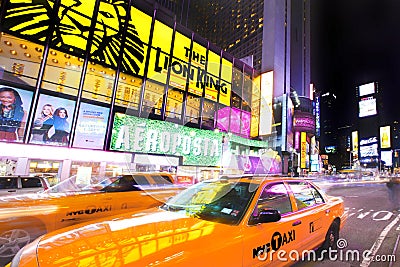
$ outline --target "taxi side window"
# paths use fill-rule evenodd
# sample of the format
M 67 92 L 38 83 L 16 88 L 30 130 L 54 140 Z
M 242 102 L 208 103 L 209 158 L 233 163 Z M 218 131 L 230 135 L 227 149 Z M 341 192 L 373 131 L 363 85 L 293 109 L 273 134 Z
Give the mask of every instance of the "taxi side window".
M 324 202 L 322 197 L 317 190 L 309 185 L 309 183 L 305 182 L 290 182 L 289 185 L 293 193 L 298 209 L 301 210 L 301 209 L 316 205 Z
M 40 179 L 36 178 L 21 178 L 22 188 L 38 188 L 42 187 L 42 185 Z
M 0 189 L 17 189 L 18 187 L 18 179 L 10 178 L 0 178 Z
M 289 195 L 283 183 L 278 183 L 271 185 L 267 185 L 263 190 L 259 198 L 252 215 L 252 219 L 256 218 L 261 210 L 270 209 L 275 209 L 279 211 L 282 215 L 292 211 L 291 201 L 290 200 Z

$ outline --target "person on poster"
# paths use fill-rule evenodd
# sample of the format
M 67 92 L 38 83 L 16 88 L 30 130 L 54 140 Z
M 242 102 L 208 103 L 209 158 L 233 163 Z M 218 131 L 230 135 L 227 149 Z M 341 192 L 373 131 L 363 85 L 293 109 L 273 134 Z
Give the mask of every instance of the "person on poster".
M 54 122 L 54 116 L 53 118 L 54 109 L 52 105 L 50 104 L 47 104 L 43 105 L 42 110 L 38 118 L 34 121 L 33 125 L 32 134 L 32 141 L 47 142 L 49 141 L 49 131 L 52 126 L 53 128 Z
M 22 140 L 26 121 L 27 113 L 23 108 L 23 103 L 21 97 L 18 92 L 14 89 L 9 87 L 1 87 L 0 90 L 0 140 L 15 141 Z
M 68 120 L 67 122 L 68 115 L 67 111 L 64 107 L 60 107 L 55 110 L 54 115 L 54 124 L 55 134 L 50 137 L 50 141 L 64 144 L 68 144 L 70 127 Z

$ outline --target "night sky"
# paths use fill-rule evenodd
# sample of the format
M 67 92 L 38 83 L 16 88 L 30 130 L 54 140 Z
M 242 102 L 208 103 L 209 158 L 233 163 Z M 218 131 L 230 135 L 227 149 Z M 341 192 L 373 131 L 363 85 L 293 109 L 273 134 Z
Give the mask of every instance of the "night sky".
M 339 124 L 353 123 L 358 114 L 358 107 L 356 103 L 356 86 L 367 83 L 377 81 L 383 93 L 383 120 L 389 122 L 400 118 L 400 0 L 311 0 L 311 80 L 319 91 L 326 92 L 333 92 L 337 95 L 338 103 L 338 116 Z

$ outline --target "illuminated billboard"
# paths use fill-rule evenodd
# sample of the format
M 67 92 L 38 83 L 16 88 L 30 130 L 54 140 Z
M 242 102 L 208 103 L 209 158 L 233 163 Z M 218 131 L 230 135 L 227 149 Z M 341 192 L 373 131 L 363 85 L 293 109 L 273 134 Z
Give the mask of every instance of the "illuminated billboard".
M 375 86 L 374 82 L 372 82 L 367 84 L 361 85 L 359 87 L 359 96 L 361 97 L 367 95 L 374 94 L 375 92 Z
M 217 133 L 213 131 L 207 131 L 183 126 L 168 122 L 154 120 L 150 120 L 120 113 L 115 114 L 110 148 L 114 150 L 168 155 L 179 156 L 183 156 L 183 165 L 218 166 L 221 161 L 221 142 L 223 133 Z
M 295 131 L 305 132 L 309 132 L 314 133 L 315 129 L 315 119 L 313 115 L 309 113 L 301 112 L 296 111 L 294 115 L 293 124 Z
M 192 40 L 192 34 L 185 35 L 177 30 L 173 39 L 174 28 L 155 19 L 152 35 L 151 31 L 153 18 L 135 7 L 128 7 L 127 1 L 107 1 L 101 0 L 99 7 L 99 12 L 95 12 L 95 1 L 84 1 L 78 5 L 73 1 L 61 1 L 60 9 L 58 13 L 59 17 L 53 20 L 61 24 L 55 26 L 54 36 L 51 40 L 51 48 L 79 57 L 85 57 L 87 43 L 91 43 L 90 58 L 93 62 L 99 62 L 115 69 L 118 67 L 118 57 L 122 42 L 124 49 L 122 55 L 121 71 L 143 77 L 146 64 L 148 67 L 147 78 L 166 85 L 169 73 L 169 85 L 182 90 L 188 90 L 192 93 L 222 104 L 230 107 L 232 80 L 232 62 L 226 59 L 221 60 L 221 56 L 215 52 L 208 51 L 207 45 L 202 45 Z M 9 1 L 2 26 L 2 31 L 39 43 L 44 43 L 53 19 L 49 16 L 53 13 L 53 1 Z M 170 52 L 172 45 L 171 40 L 173 40 L 172 58 Z M 92 20 L 95 20 L 95 26 L 91 26 Z M 89 40 L 88 36 L 93 36 L 93 40 Z
M 271 134 L 272 130 L 273 118 L 272 110 L 273 98 L 273 70 L 265 73 L 261 74 L 261 96 L 260 119 L 260 124 L 259 135 L 264 135 Z
M 353 131 L 352 134 L 352 150 L 354 153 L 358 153 L 358 133 L 357 131 Z
M 359 117 L 365 117 L 370 116 L 378 114 L 377 113 L 376 99 L 372 97 L 365 97 L 367 98 L 362 98 L 359 102 Z
M 369 157 L 374 157 L 379 155 L 378 152 L 378 144 L 373 144 L 365 146 L 360 146 L 360 155 L 362 158 Z
M 390 131 L 390 126 L 383 126 L 385 127 L 380 127 L 380 142 L 381 148 L 389 148 L 391 147 L 391 143 L 390 136 L 391 138 Z
M 381 151 L 381 159 L 384 163 L 385 166 L 391 166 L 393 165 L 392 156 L 392 151 Z

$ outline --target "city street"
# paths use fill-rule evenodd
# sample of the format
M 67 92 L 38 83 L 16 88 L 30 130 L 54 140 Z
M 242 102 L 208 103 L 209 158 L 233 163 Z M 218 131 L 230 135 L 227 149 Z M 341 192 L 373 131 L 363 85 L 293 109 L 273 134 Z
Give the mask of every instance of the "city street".
M 389 189 L 385 183 L 378 183 L 369 181 L 359 182 L 340 182 L 340 181 L 328 183 L 322 181 L 317 183 L 330 195 L 343 197 L 348 215 L 349 216 L 346 224 L 340 234 L 341 241 L 340 245 L 342 248 L 338 250 L 337 259 L 326 260 L 321 262 L 302 262 L 294 265 L 298 267 L 303 266 L 398 266 L 400 259 L 400 250 L 398 247 L 400 232 L 400 214 L 398 210 L 399 205 L 400 185 L 396 185 Z M 369 250 L 372 256 L 363 258 L 362 254 Z M 351 255 L 356 255 L 355 250 L 359 253 L 359 259 Z M 388 258 L 394 260 L 394 255 L 397 262 L 389 262 Z

